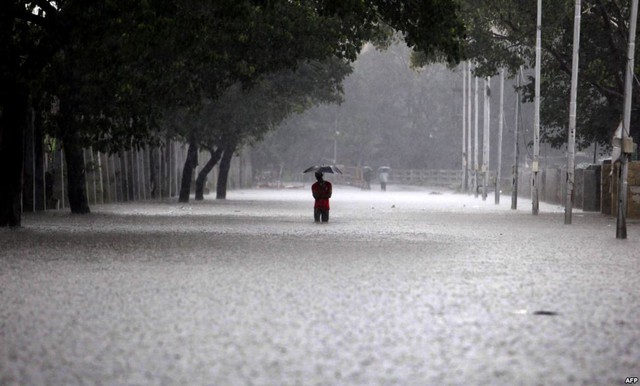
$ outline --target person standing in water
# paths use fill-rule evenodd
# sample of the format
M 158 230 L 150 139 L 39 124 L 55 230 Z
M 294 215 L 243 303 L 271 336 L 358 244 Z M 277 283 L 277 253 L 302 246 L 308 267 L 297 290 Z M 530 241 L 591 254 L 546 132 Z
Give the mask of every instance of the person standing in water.
M 380 168 L 379 173 L 379 180 L 381 188 L 381 191 L 386 191 L 386 188 L 389 176 L 389 169 L 387 168 Z
M 329 200 L 332 195 L 332 184 L 328 181 L 324 181 L 322 172 L 316 172 L 315 176 L 317 180 L 311 187 L 313 196 L 315 200 L 314 209 L 314 219 L 315 223 L 327 223 L 329 220 L 329 209 L 330 211 Z

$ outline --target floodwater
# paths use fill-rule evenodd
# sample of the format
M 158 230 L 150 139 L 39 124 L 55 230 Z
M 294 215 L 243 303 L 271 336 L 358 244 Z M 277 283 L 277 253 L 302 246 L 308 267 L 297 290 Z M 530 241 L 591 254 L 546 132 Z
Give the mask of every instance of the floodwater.
M 387 192 L 334 186 L 330 224 L 314 224 L 310 188 L 299 189 L 230 191 L 225 202 L 212 199 L 184 204 L 171 201 L 94 206 L 90 215 L 76 216 L 63 211 L 24 215 L 21 230 L 0 229 L 0 385 L 458 385 L 619 384 L 640 373 L 640 293 L 636 284 L 640 270 L 640 223 L 628 222 L 628 240 L 615 240 L 615 218 L 575 210 L 572 225 L 564 225 L 563 208 L 541 204 L 539 216 L 531 215 L 531 201 L 520 199 L 518 210 L 510 210 L 510 197 L 502 196 L 500 205 L 471 196 L 418 188 L 390 187 Z

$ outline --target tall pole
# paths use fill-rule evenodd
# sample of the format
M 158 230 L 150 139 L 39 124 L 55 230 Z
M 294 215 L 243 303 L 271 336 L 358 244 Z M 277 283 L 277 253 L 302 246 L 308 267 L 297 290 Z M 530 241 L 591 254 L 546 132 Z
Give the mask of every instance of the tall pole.
M 518 171 L 519 159 L 519 124 L 520 118 L 519 114 L 520 98 L 520 82 L 522 71 L 522 67 L 520 67 L 516 78 L 516 95 L 515 114 L 514 137 L 514 162 L 512 172 L 512 192 L 511 209 L 517 209 L 518 187 L 518 183 L 519 175 Z
M 338 128 L 338 110 L 336 110 L 335 121 L 335 127 L 334 146 L 334 150 L 333 163 L 334 165 L 337 164 L 337 141 L 339 133 Z
M 573 45 L 572 72 L 570 98 L 569 130 L 568 137 L 567 172 L 567 185 L 565 203 L 565 219 L 564 223 L 568 225 L 572 223 L 572 211 L 575 173 L 575 150 L 576 128 L 577 92 L 579 66 L 578 68 L 579 56 L 580 35 L 581 13 L 581 0 L 575 0 L 574 30 Z
M 62 147 L 60 150 L 60 155 L 61 185 L 61 205 L 62 209 L 65 209 L 65 195 L 64 168 L 64 150 Z
M 474 113 L 475 122 L 474 123 L 474 162 L 473 166 L 474 170 L 474 197 L 478 198 L 478 171 L 479 167 L 478 144 L 478 122 L 479 118 L 478 109 L 478 78 L 476 75 L 475 80 L 475 87 L 474 108 L 475 112 Z
M 500 190 L 502 155 L 503 126 L 504 114 L 504 69 L 500 69 L 500 97 L 499 116 L 498 133 L 497 168 L 496 173 L 495 196 L 495 203 L 496 205 L 500 203 Z
M 632 95 L 632 83 L 634 75 L 634 66 L 635 44 L 638 4 L 638 0 L 632 0 L 628 46 L 627 62 L 625 78 L 624 115 L 622 131 L 621 156 L 621 170 L 618 187 L 618 197 L 616 239 L 627 239 L 626 218 L 628 178 L 628 166 L 632 150 L 631 139 L 629 135 Z
M 102 156 L 99 151 L 97 154 L 97 164 L 99 175 L 99 191 L 101 192 L 100 199 L 101 197 L 100 204 L 104 204 L 104 184 L 103 179 L 102 160 Z
M 467 72 L 467 83 L 468 87 L 467 98 L 467 157 L 467 166 L 468 178 L 471 179 L 472 167 L 473 164 L 471 159 L 472 155 L 472 149 L 471 144 L 472 140 L 471 138 L 472 134 L 472 130 L 471 128 L 472 124 L 471 115 L 471 90 L 472 92 L 471 83 L 471 63 L 468 63 Z M 468 185 L 467 190 L 468 192 Z
M 466 142 L 468 141 L 466 133 L 467 133 L 466 126 L 466 71 L 466 63 L 463 61 L 462 68 L 463 81 L 462 88 L 462 130 L 462 182 L 461 191 L 468 191 L 468 176 L 467 169 L 468 155 L 466 152 Z
M 541 26 L 542 0 L 537 0 L 537 17 L 536 40 L 536 48 L 535 55 L 536 59 L 535 76 L 534 118 L 534 141 L 532 173 L 532 189 L 531 193 L 532 201 L 532 215 L 538 215 L 539 211 L 539 156 L 540 150 L 539 146 L 540 136 L 540 79 L 541 73 L 540 69 L 541 63 Z
M 335 132 L 334 139 L 334 146 L 333 161 L 334 166 L 337 162 L 337 138 L 338 140 L 339 131 L 336 130 Z
M 86 175 L 87 165 L 87 161 L 86 150 L 84 147 L 82 150 L 83 164 L 83 168 L 85 171 L 85 173 Z M 88 179 L 85 175 L 85 192 L 87 199 L 88 202 L 89 200 L 89 188 Z
M 92 147 L 90 147 L 90 160 L 92 167 L 92 175 L 93 195 L 93 200 L 95 205 L 97 205 L 97 195 L 96 188 L 97 190 L 96 181 L 96 169 L 97 169 L 95 161 L 94 153 Z
M 490 123 L 490 97 L 491 93 L 490 88 L 490 79 L 488 76 L 485 80 L 484 107 L 484 112 L 483 119 L 484 117 L 483 134 L 483 163 L 482 167 L 483 183 L 483 188 L 482 197 L 483 201 L 487 199 L 488 179 L 489 174 L 490 140 L 490 131 L 489 127 Z
M 31 162 L 32 184 L 32 211 L 36 213 L 36 201 L 37 203 L 36 194 L 37 191 L 36 186 L 37 186 L 36 179 L 36 148 L 35 122 L 35 110 L 31 108 L 30 113 L 31 141 Z

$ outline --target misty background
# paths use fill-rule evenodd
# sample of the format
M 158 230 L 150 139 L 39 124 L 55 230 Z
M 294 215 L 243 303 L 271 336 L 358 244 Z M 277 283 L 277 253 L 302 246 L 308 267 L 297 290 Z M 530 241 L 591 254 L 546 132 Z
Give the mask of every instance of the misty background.
M 255 143 L 250 153 L 255 176 L 266 173 L 281 174 L 283 181 L 302 179 L 301 171 L 309 165 L 328 163 L 349 166 L 369 166 L 375 169 L 381 166 L 389 166 L 393 169 L 429 169 L 458 170 L 462 168 L 462 136 L 463 84 L 462 65 L 451 69 L 442 64 L 429 65 L 422 68 L 411 68 L 410 49 L 401 41 L 382 51 L 370 44 L 366 45 L 353 65 L 353 72 L 343 81 L 344 97 L 341 104 L 321 104 L 298 114 L 293 114 L 280 125 L 267 133 L 262 141 Z M 515 92 L 515 79 L 505 79 L 502 175 L 508 177 L 514 162 Z M 492 92 L 490 114 L 490 169 L 494 171 L 498 164 L 498 137 L 500 85 L 499 77 L 492 77 L 491 82 Z M 532 157 L 531 142 L 533 138 L 533 103 L 520 104 L 520 165 L 528 165 Z M 541 165 L 566 164 L 565 149 L 556 150 L 541 142 Z M 483 124 L 483 79 L 478 79 L 478 159 L 482 164 Z M 593 148 L 578 153 L 578 162 L 593 161 Z M 471 96 L 472 110 L 471 118 L 472 140 L 475 117 L 473 92 Z M 476 85 L 472 77 L 472 89 Z

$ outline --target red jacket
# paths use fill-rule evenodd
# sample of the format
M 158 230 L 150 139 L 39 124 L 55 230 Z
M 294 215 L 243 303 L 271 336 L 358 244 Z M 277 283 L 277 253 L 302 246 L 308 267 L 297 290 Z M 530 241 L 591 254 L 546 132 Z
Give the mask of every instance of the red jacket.
M 312 194 L 315 199 L 315 203 L 314 208 L 324 209 L 329 210 L 329 199 L 332 194 L 332 184 L 327 181 L 320 181 L 322 182 L 317 182 L 312 185 Z

